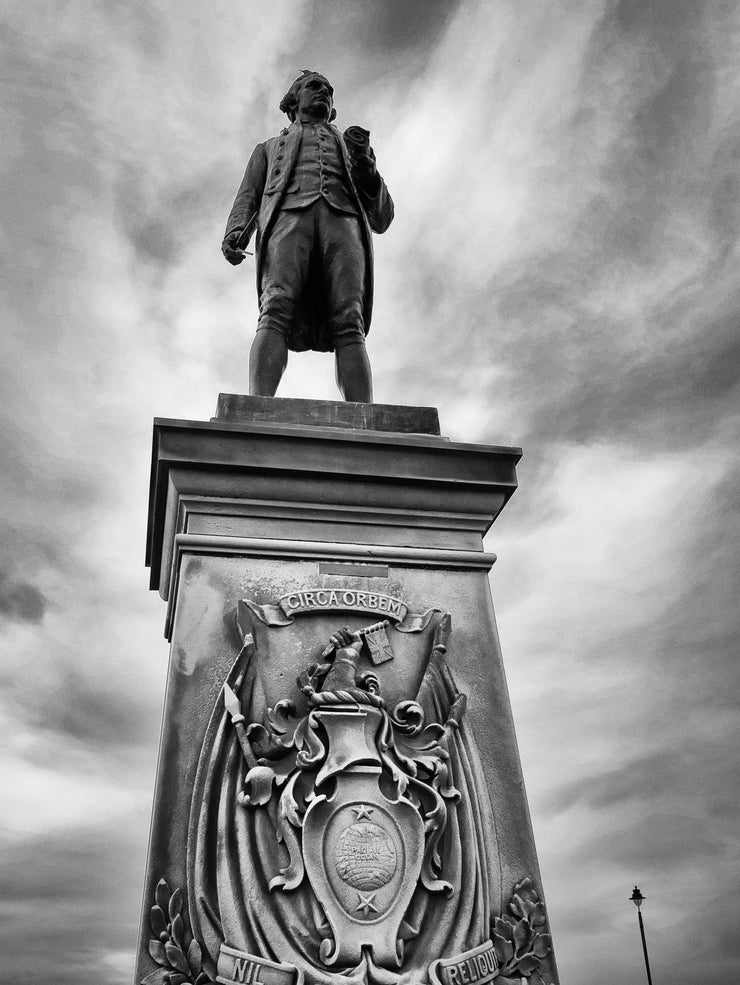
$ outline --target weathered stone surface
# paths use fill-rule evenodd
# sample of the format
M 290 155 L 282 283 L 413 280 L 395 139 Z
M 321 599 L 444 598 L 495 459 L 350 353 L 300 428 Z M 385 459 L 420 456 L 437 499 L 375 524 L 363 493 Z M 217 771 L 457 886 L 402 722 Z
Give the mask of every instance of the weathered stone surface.
M 153 457 L 148 552 L 153 584 L 168 602 L 166 630 L 172 644 L 136 981 L 173 971 L 192 983 L 258 981 L 271 985 L 344 985 L 408 979 L 455 985 L 517 980 L 537 969 L 546 983 L 557 982 L 488 581 L 494 556 L 484 550 L 483 536 L 516 486 L 517 449 L 456 444 L 439 437 L 269 423 L 156 421 Z
M 380 431 L 434 435 L 440 434 L 437 408 L 305 399 L 260 397 L 221 393 L 218 399 L 216 414 L 212 421 L 226 421 L 238 423 L 266 423 Z

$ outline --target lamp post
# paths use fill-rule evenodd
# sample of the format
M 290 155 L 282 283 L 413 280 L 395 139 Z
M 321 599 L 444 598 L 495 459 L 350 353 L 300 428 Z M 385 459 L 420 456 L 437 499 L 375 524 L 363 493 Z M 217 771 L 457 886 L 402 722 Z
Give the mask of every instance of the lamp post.
M 652 981 L 650 969 L 643 921 L 641 913 L 641 905 L 645 898 L 636 885 L 630 899 L 636 906 L 638 910 L 638 920 L 642 943 L 648 982 L 648 985 L 652 985 Z

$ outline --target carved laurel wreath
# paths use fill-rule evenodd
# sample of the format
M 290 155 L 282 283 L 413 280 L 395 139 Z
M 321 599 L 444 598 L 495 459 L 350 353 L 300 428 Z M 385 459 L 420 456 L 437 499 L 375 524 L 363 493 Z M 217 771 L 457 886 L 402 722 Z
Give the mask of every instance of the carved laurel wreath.
M 149 955 L 160 966 L 142 980 L 141 985 L 210 985 L 212 980 L 202 967 L 202 951 L 200 945 L 193 937 L 182 913 L 183 899 L 182 890 L 178 888 L 171 892 L 166 881 L 162 878 L 155 889 L 155 903 L 150 910 L 150 926 L 155 938 L 149 940 Z
M 183 894 L 180 888 L 171 893 L 167 882 L 163 879 L 156 885 L 155 902 L 150 911 L 150 926 L 155 938 L 149 940 L 149 954 L 159 967 L 142 979 L 141 985 L 212 985 L 213 981 L 203 968 L 201 947 L 193 937 L 183 914 Z M 501 970 L 502 982 L 509 978 L 528 979 L 536 972 L 541 985 L 547 985 L 541 973 L 541 962 L 551 951 L 550 935 L 539 930 L 546 922 L 544 904 L 540 901 L 531 879 L 527 877 L 514 886 L 507 913 L 494 919 L 491 927 L 495 950 Z
M 540 901 L 531 879 L 527 877 L 515 885 L 506 912 L 492 921 L 492 936 L 495 950 L 501 969 L 501 977 L 529 978 L 536 972 L 540 982 L 545 984 L 541 974 L 541 960 L 551 952 L 551 939 L 549 934 L 542 932 L 546 920 L 544 903 Z

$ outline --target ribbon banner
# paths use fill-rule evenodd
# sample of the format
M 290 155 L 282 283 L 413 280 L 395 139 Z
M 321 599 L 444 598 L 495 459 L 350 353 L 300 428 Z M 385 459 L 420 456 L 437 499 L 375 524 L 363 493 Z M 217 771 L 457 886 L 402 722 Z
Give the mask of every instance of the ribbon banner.
M 448 959 L 438 959 L 432 962 L 429 967 L 429 975 L 433 985 L 482 985 L 491 981 L 499 975 L 499 965 L 495 954 L 493 942 L 489 940 L 475 948 Z
M 442 610 L 436 607 L 428 609 L 423 613 L 410 613 L 406 604 L 400 599 L 372 591 L 356 589 L 332 589 L 319 587 L 292 592 L 281 597 L 276 604 L 259 605 L 248 599 L 240 600 L 239 607 L 245 606 L 264 623 L 270 626 L 286 626 L 292 624 L 296 615 L 309 613 L 339 611 L 364 613 L 381 616 L 395 624 L 395 629 L 400 632 L 411 633 L 421 632 L 427 627 L 433 614 Z
M 218 958 L 216 982 L 226 985 L 303 985 L 303 974 L 294 965 L 275 963 L 222 944 Z

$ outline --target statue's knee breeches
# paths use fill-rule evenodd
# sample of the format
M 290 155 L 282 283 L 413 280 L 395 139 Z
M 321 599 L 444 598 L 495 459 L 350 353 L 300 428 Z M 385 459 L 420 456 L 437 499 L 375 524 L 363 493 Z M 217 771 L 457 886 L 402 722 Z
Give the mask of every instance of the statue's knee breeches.
M 297 306 L 302 295 L 309 268 L 314 237 L 313 232 L 314 223 L 309 210 L 299 211 L 286 211 L 279 214 L 271 231 L 264 250 L 258 329 L 270 329 L 290 337 L 295 322 Z
M 334 349 L 365 342 L 364 320 L 361 303 L 346 305 L 336 309 L 329 319 L 329 325 L 334 343 Z
M 322 325 L 317 327 L 318 348 L 338 348 L 364 341 L 364 298 L 366 257 L 360 221 L 357 216 L 333 211 L 322 198 L 305 209 L 287 210 L 279 213 L 265 244 L 261 283 L 259 329 L 277 331 L 290 341 L 294 338 L 297 322 L 309 320 L 318 312 Z
M 321 203 L 318 219 L 322 277 L 327 324 L 334 341 L 335 348 L 364 341 L 364 299 L 366 258 L 360 222 L 357 216 L 333 212 L 325 203 Z
M 272 330 L 289 338 L 295 320 L 296 300 L 295 295 L 281 290 L 273 290 L 268 287 L 262 294 L 260 301 L 260 312 L 257 326 L 258 330 Z

